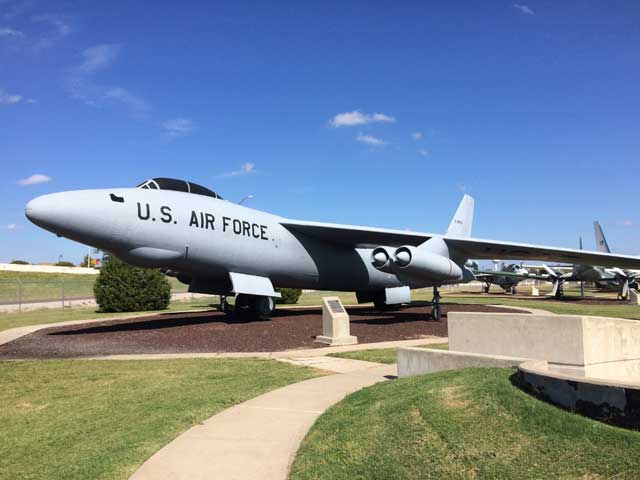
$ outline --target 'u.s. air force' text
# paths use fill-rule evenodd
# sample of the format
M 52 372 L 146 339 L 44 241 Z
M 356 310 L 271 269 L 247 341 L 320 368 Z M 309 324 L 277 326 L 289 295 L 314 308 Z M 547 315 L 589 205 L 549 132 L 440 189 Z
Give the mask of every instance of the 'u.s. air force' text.
M 268 240 L 267 233 L 267 226 L 235 218 L 224 216 L 217 223 L 215 214 L 192 210 L 190 216 L 189 226 L 202 229 L 216 230 L 216 225 L 222 229 L 222 232 L 231 232 L 235 234 L 263 240 Z M 142 204 L 138 202 L 137 207 L 138 219 L 146 221 L 156 221 L 156 217 L 152 217 L 151 208 L 148 203 Z M 177 224 L 173 217 L 171 207 L 162 205 L 159 209 L 160 213 L 159 220 L 164 223 L 170 223 Z

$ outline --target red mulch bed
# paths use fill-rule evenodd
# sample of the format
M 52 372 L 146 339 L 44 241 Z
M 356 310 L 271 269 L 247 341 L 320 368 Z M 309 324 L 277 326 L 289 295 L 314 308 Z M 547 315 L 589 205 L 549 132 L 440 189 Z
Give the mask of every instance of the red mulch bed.
M 314 342 L 314 337 L 322 333 L 322 317 L 320 308 L 297 309 L 280 307 L 270 320 L 247 321 L 215 311 L 182 313 L 166 313 L 133 319 L 102 322 L 85 325 L 47 328 L 22 337 L 0 347 L 0 359 L 37 358 L 62 358 L 127 354 L 179 353 L 196 352 L 240 352 L 279 351 L 302 348 L 313 348 L 324 346 Z M 437 322 L 430 319 L 430 306 L 409 306 L 396 311 L 379 312 L 370 307 L 352 307 L 347 309 L 350 315 L 351 334 L 357 336 L 359 343 L 366 343 L 395 340 L 415 339 L 424 336 L 447 336 L 446 313 L 452 311 L 498 312 L 522 312 L 522 310 L 499 308 L 484 305 L 442 304 L 443 319 Z

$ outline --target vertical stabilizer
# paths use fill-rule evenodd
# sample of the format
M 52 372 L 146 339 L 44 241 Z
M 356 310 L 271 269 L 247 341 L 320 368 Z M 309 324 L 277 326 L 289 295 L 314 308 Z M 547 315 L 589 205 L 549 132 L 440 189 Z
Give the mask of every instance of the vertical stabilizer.
M 447 231 L 447 235 L 462 237 L 467 237 L 471 236 L 474 211 L 474 198 L 466 194 L 465 193 L 456 211 Z
M 594 221 L 594 227 L 596 247 L 597 251 L 600 252 L 611 253 L 607 242 L 601 227 L 598 221 Z

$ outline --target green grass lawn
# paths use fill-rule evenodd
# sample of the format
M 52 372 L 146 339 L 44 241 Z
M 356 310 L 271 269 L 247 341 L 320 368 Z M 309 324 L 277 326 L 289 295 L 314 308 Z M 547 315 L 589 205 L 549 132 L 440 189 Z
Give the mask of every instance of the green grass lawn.
M 182 432 L 221 410 L 276 388 L 315 376 L 319 371 L 269 360 L 196 359 L 192 360 L 127 361 L 46 361 L 0 362 L 0 479 L 126 479 L 151 455 Z
M 381 363 L 386 364 L 393 364 L 397 362 L 397 348 L 385 348 L 383 349 L 371 349 L 347 352 L 341 352 L 330 354 L 328 356 Z M 448 350 L 448 343 L 438 343 L 434 344 L 420 345 L 419 348 L 424 348 L 444 350 Z
M 0 303 L 18 303 L 19 299 L 24 302 L 56 300 L 61 299 L 63 295 L 65 299 L 84 298 L 93 298 L 93 285 L 98 275 L 84 274 L 72 274 L 0 271 Z M 188 287 L 172 277 L 167 277 L 174 293 L 181 292 L 186 292 Z
M 143 312 L 107 313 L 98 313 L 95 308 L 76 308 L 36 310 L 20 313 L 0 313 L 0 331 L 6 330 L 12 328 L 32 325 L 53 323 L 77 320 L 128 317 L 159 314 L 169 312 L 187 310 L 205 310 L 217 307 L 217 297 L 211 297 L 211 299 L 207 298 L 194 299 L 193 301 L 175 301 L 171 302 L 168 309 L 160 311 Z M 210 303 L 215 300 L 215 304 Z
M 640 433 L 616 428 L 581 417 L 534 399 L 513 386 L 508 379 L 514 371 L 507 369 L 464 369 L 402 379 L 383 383 L 358 391 L 331 408 L 318 419 L 304 440 L 293 465 L 290 480 L 321 479 L 549 479 L 637 479 L 640 471 Z

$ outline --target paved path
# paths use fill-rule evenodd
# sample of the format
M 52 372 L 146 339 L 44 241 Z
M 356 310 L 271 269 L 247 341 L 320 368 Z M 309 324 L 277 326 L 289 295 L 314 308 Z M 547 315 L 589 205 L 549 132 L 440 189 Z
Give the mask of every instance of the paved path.
M 301 441 L 319 415 L 350 393 L 395 376 L 397 366 L 327 357 L 307 357 L 302 363 L 341 373 L 311 379 L 281 388 L 225 410 L 185 432 L 155 454 L 132 475 L 131 480 L 223 479 L 228 480 L 250 479 L 273 480 L 286 480 L 292 463 Z

